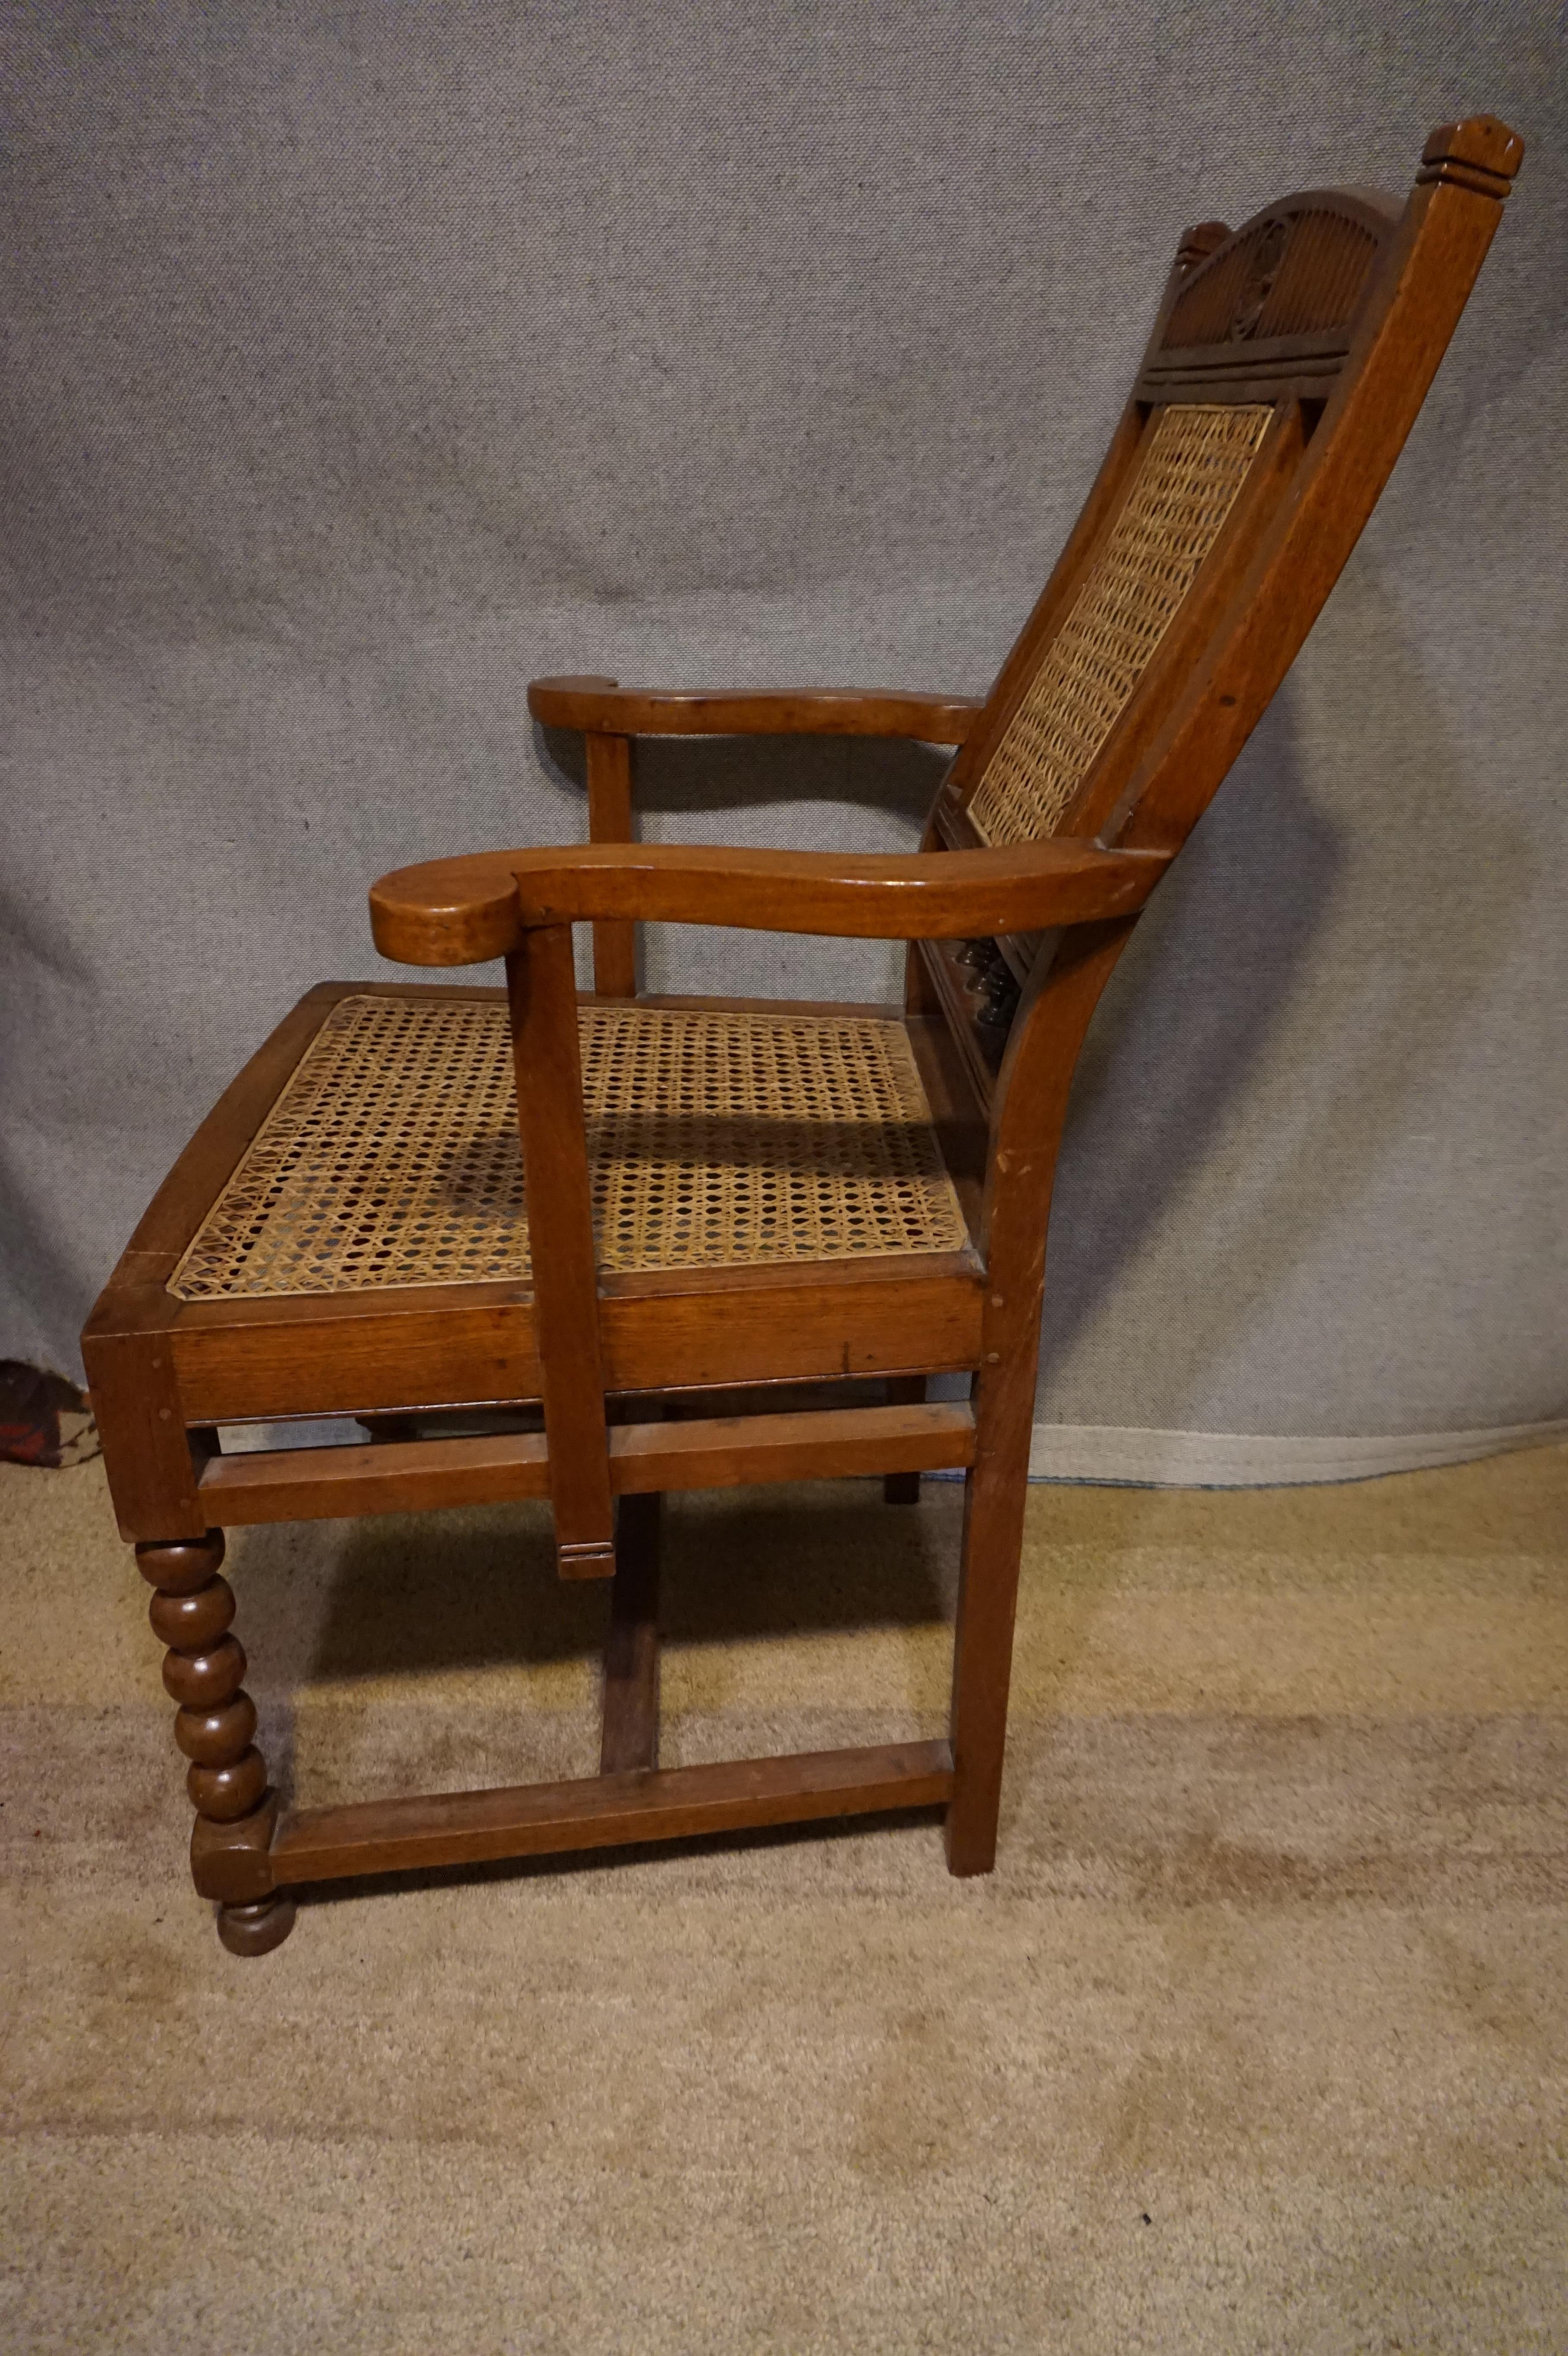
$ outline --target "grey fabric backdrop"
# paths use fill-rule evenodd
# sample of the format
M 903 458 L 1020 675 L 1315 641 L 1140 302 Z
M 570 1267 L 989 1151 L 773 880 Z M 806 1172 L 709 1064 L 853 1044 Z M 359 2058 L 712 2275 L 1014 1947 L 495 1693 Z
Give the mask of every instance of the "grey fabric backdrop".
M 1179 227 L 1328 178 L 1405 187 L 1430 123 L 1490 106 L 1525 130 L 1531 153 L 1478 292 L 1389 494 L 1310 646 L 1123 964 L 1077 1087 L 1053 1240 L 1042 1415 L 1067 1422 L 1274 1433 L 1392 1433 L 1530 1421 L 1561 1412 L 1563 607 L 1563 46 L 1555 6 L 1105 5 L 69 5 L 5 12 L 7 206 L 5 1056 L 0 1351 L 74 1367 L 79 1323 L 172 1151 L 280 1012 L 318 977 L 375 975 L 363 891 L 379 871 L 421 856 L 581 833 L 581 783 L 524 711 L 530 674 L 589 668 L 650 683 L 848 682 L 983 689 L 1072 519 L 1122 396 Z M 650 837 L 880 847 L 912 841 L 935 764 L 914 747 L 660 746 L 641 766 Z M 887 948 L 678 932 L 654 944 L 656 986 L 890 994 Z

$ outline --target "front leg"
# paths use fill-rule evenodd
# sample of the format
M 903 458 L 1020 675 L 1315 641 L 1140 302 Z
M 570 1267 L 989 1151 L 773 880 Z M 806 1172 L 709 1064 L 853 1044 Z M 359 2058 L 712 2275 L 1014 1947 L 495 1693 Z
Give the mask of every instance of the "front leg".
M 163 1670 L 165 1688 L 177 1704 L 176 1740 L 188 1761 L 187 1789 L 197 1816 L 192 1862 L 198 1871 L 204 1827 L 209 1842 L 229 1851 L 254 1851 L 256 1865 L 263 1865 L 277 1809 L 262 1756 L 253 1740 L 257 1723 L 255 1706 L 241 1686 L 247 1662 L 242 1647 L 229 1632 L 235 1612 L 235 1595 L 219 1572 L 226 1547 L 222 1530 L 209 1530 L 203 1539 L 136 1545 L 137 1567 L 155 1590 L 148 1614 L 155 1632 L 169 1648 Z M 263 1887 L 252 1897 L 219 1903 L 218 1932 L 229 1952 L 248 1955 L 262 1954 L 281 1944 L 293 1925 L 294 1905 L 289 1895 Z

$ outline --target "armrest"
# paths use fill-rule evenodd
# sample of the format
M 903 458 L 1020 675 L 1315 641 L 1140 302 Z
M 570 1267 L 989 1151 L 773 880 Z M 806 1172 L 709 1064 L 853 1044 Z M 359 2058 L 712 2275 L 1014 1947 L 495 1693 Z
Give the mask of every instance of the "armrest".
M 1124 916 L 1140 908 L 1174 854 L 1165 850 L 1107 850 L 1089 841 L 1057 838 L 1032 844 L 969 851 L 853 857 L 835 853 L 614 843 L 474 855 L 406 868 L 382 878 L 369 894 L 373 937 L 381 953 L 400 962 L 437 966 L 479 963 L 517 950 L 526 929 L 591 920 L 649 920 L 871 938 L 949 938 L 1038 930 Z
M 584 675 L 533 680 L 527 693 L 529 712 L 545 725 L 623 735 L 843 734 L 906 738 L 943 744 L 963 744 L 984 703 L 980 699 L 850 690 L 750 691 L 724 694 L 621 689 L 613 679 Z

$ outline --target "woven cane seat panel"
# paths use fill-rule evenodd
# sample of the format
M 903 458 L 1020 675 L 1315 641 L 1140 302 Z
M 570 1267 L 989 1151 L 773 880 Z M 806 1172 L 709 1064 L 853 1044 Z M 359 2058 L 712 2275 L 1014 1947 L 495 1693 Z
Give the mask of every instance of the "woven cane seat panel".
M 924 1093 L 902 1024 L 869 1018 L 655 1009 L 628 1005 L 580 1010 L 581 1045 L 599 1266 L 617 1273 L 951 1251 L 967 1240 L 962 1214 L 937 1145 Z M 314 1294 L 528 1278 L 530 1261 L 507 1007 L 496 1001 L 354 997 L 335 1006 L 176 1270 L 169 1290 L 185 1301 Z
M 984 840 L 995 845 L 1041 838 L 1054 831 L 1125 708 L 1233 506 L 1274 412 L 1268 406 L 1179 405 L 1166 409 L 1144 439 L 1130 489 L 1063 622 L 1047 647 L 1032 680 L 987 765 L 969 805 L 969 816 Z

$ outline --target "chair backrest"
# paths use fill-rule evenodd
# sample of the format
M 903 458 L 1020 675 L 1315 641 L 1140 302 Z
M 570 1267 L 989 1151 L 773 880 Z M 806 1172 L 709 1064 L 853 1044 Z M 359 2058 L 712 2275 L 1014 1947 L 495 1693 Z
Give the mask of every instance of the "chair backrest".
M 1374 505 L 1466 302 L 1524 148 L 1509 126 L 1483 116 L 1433 132 L 1408 203 L 1356 188 L 1307 192 L 1272 203 L 1234 233 L 1211 221 L 1184 234 L 1131 398 L 1078 524 L 943 787 L 927 840 L 932 849 L 999 845 L 1063 831 L 1115 842 L 1179 842 L 1208 802 L 1296 655 Z M 1013 943 L 1013 963 L 1028 967 L 1028 945 Z

